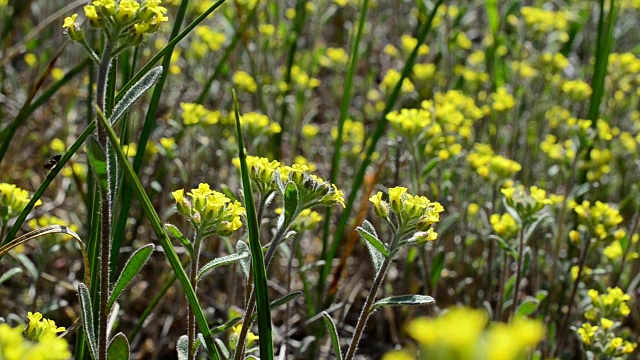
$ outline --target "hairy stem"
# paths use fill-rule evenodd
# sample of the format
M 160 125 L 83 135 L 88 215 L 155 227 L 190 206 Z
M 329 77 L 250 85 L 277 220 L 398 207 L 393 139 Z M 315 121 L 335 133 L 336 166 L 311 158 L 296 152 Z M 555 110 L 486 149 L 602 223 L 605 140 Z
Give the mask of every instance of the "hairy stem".
M 107 360 L 107 349 L 108 337 L 107 330 L 109 314 L 108 303 L 110 287 L 110 281 L 109 260 L 111 241 L 111 196 L 110 191 L 111 175 L 109 163 L 107 165 L 107 183 L 106 187 L 100 187 L 100 201 L 101 205 L 100 218 L 100 249 L 98 258 L 100 270 L 100 287 L 98 356 L 100 360 Z M 97 106 L 101 112 L 106 113 L 105 102 L 108 75 L 112 59 L 112 53 L 115 44 L 106 38 L 103 51 L 98 68 L 96 100 Z M 109 161 L 108 149 L 109 145 L 105 128 L 98 121 L 97 126 L 97 135 L 98 143 L 102 148 L 105 154 L 105 158 Z
M 194 348 L 196 333 L 196 323 L 195 314 L 192 307 L 187 301 L 188 311 L 188 360 L 194 360 L 197 353 Z M 197 276 L 199 264 L 199 258 L 202 241 L 202 237 L 198 234 L 196 234 L 193 256 L 190 266 L 190 283 L 196 293 L 197 293 Z

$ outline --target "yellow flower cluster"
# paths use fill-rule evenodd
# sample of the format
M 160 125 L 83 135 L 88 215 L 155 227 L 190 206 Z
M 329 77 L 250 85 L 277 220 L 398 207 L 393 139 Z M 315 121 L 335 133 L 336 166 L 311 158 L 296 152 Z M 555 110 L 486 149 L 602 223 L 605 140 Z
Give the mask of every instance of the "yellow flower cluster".
M 25 333 L 29 339 L 34 340 L 39 340 L 46 336 L 50 335 L 54 335 L 58 333 L 63 332 L 66 330 L 64 327 L 57 327 L 54 321 L 49 319 L 43 318 L 42 314 L 38 312 L 34 313 L 28 311 L 28 317 L 29 323 L 26 328 Z
M 608 288 L 606 293 L 600 294 L 597 290 L 593 289 L 588 291 L 588 297 L 590 301 L 587 305 L 587 310 L 584 315 L 588 322 L 583 323 L 577 331 L 585 347 L 595 353 L 600 353 L 606 355 L 606 358 L 617 358 L 634 352 L 638 344 L 625 340 L 618 335 L 621 323 L 619 320 L 630 315 L 630 309 L 626 303 L 632 298 L 617 287 L 615 288 Z
M 454 68 L 454 73 L 462 77 L 467 85 L 471 85 L 474 88 L 488 82 L 490 79 L 489 74 L 485 71 L 481 71 L 470 68 L 460 64 L 456 64 Z
M 542 54 L 541 59 L 542 66 L 544 70 L 550 70 L 551 73 L 555 72 L 559 72 L 565 69 L 569 64 L 569 60 L 561 53 L 554 53 L 546 52 Z
M 65 360 L 71 358 L 72 355 L 65 340 L 56 336 L 58 328 L 45 331 L 38 337 L 36 341 L 30 341 L 24 338 L 23 333 L 23 329 L 19 327 L 13 328 L 9 325 L 5 323 L 0 323 L 0 359 L 11 360 L 37 359 L 40 360 Z
M 249 74 L 243 71 L 236 71 L 233 76 L 233 83 L 240 89 L 248 92 L 255 93 L 257 90 L 257 84 L 253 77 Z
M 411 53 L 418 43 L 418 39 L 411 36 L 412 35 L 405 34 L 401 36 L 401 44 L 403 52 L 407 55 Z M 421 44 L 418 49 L 418 55 L 428 55 L 430 50 L 426 44 Z
M 541 142 L 540 147 L 543 152 L 550 158 L 553 160 L 569 165 L 576 155 L 576 145 L 572 139 L 568 139 L 561 143 L 559 143 L 557 137 L 551 134 L 547 134 L 544 141 Z
M 339 68 L 339 67 L 347 64 L 349 58 L 344 49 L 342 48 L 334 48 L 330 47 L 325 50 L 325 54 L 320 58 L 319 62 L 321 66 L 329 68 Z
M 516 221 L 509 213 L 505 213 L 502 215 L 496 214 L 492 214 L 489 220 L 494 230 L 501 238 L 505 240 L 509 240 L 515 238 L 520 228 L 519 224 Z
M 248 112 L 240 116 L 240 122 L 243 128 L 247 130 L 249 134 L 255 137 L 262 135 L 270 135 L 282 132 L 281 131 L 281 126 L 275 122 L 271 122 L 267 115 L 265 115 L 255 112 Z
M 245 210 L 238 201 L 232 201 L 223 194 L 219 192 L 211 190 L 209 185 L 205 183 L 200 183 L 197 189 L 193 189 L 187 193 L 191 200 L 185 198 L 184 189 L 176 190 L 172 194 L 176 202 L 178 212 L 188 217 L 201 234 L 205 236 L 214 234 L 222 237 L 230 235 L 242 226 L 241 217 L 245 214 Z
M 567 11 L 554 11 L 526 6 L 521 8 L 521 13 L 527 25 L 536 32 L 541 33 L 548 33 L 554 31 L 566 31 L 569 25 L 569 21 L 570 13 Z
M 476 106 L 474 101 L 459 91 L 452 90 L 445 93 L 436 93 L 432 101 L 426 100 L 422 102 L 420 109 L 405 109 L 390 112 L 387 117 L 391 125 L 396 132 L 412 141 L 418 138 L 424 145 L 424 155 L 431 157 L 438 156 L 441 160 L 445 160 L 460 153 L 462 149 L 460 142 L 471 137 L 472 128 L 475 122 L 483 116 L 482 111 Z
M 563 92 L 569 96 L 572 100 L 577 101 L 582 101 L 587 99 L 591 96 L 592 92 L 591 86 L 587 83 L 583 81 L 579 80 L 568 80 L 563 83 L 561 87 Z
M 183 112 L 182 117 L 183 124 L 186 126 L 193 125 L 201 123 L 208 124 L 216 124 L 220 121 L 222 114 L 218 111 L 211 111 L 207 109 L 201 104 L 190 103 L 186 103 L 182 102 L 180 106 Z
M 360 154 L 363 152 L 363 148 L 365 137 L 365 131 L 363 123 L 358 121 L 347 119 L 343 126 L 343 138 L 344 144 L 350 147 L 350 152 L 353 154 Z M 331 135 L 334 140 L 337 139 L 338 130 L 335 126 L 331 130 Z
M 344 193 L 333 184 L 312 173 L 310 167 L 306 165 L 296 163 L 290 166 L 285 165 L 278 168 L 281 177 L 282 183 L 292 182 L 298 187 L 299 203 L 298 207 L 302 209 L 310 208 L 317 205 L 332 206 L 339 204 L 345 207 L 344 198 Z
M 421 80 L 427 80 L 432 79 L 436 71 L 436 67 L 435 64 L 431 63 L 418 63 L 413 66 L 413 74 L 416 79 Z
M 407 333 L 420 344 L 419 358 L 430 358 L 445 360 L 461 359 L 494 360 L 515 360 L 525 358 L 542 339 L 544 335 L 544 327 L 541 322 L 524 318 L 518 318 L 509 324 L 495 322 L 487 327 L 489 320 L 485 311 L 459 307 L 450 309 L 443 315 L 434 319 L 428 318 L 419 318 L 412 321 L 406 327 Z M 392 352 L 384 355 L 382 360 L 416 359 L 414 355 L 406 349 L 399 352 Z
M 432 225 L 440 221 L 440 214 L 445 210 L 439 202 L 431 201 L 425 196 L 412 195 L 407 192 L 407 188 L 403 187 L 395 187 L 388 190 L 388 201 L 383 200 L 383 193 L 379 192 L 368 199 L 374 206 L 374 210 L 377 215 L 384 218 L 388 218 L 391 212 L 394 213 L 398 223 L 398 229 L 401 234 L 412 234 L 417 231 L 415 234 L 418 242 L 432 241 L 436 239 L 438 234 L 434 231 Z
M 393 111 L 388 114 L 386 118 L 397 133 L 410 139 L 414 139 L 419 134 L 426 130 L 429 125 L 435 125 L 431 130 L 436 135 L 440 134 L 442 130 L 438 124 L 434 124 L 431 118 L 431 112 L 423 109 L 406 109 L 406 108 L 399 111 Z
M 162 22 L 168 21 L 166 15 L 167 9 L 161 5 L 161 0 L 141 0 L 140 2 L 135 0 L 93 0 L 91 4 L 84 7 L 84 12 L 93 27 L 104 29 L 110 36 L 118 36 L 118 39 L 129 45 L 137 45 L 142 41 L 143 35 L 153 33 L 157 30 Z M 72 16 L 65 18 L 63 27 L 68 34 L 73 40 L 80 41 L 84 41 L 84 35 L 76 21 L 78 14 L 73 14 Z
M 613 53 L 609 55 L 608 66 L 608 75 L 607 84 L 610 85 L 611 90 L 614 94 L 613 98 L 616 103 L 620 105 L 625 105 L 629 103 L 629 97 L 635 92 L 636 96 L 640 96 L 640 58 L 632 53 Z
M 225 34 L 217 31 L 212 30 L 210 27 L 204 26 L 200 26 L 195 29 L 196 35 L 204 42 L 210 51 L 215 51 L 219 50 L 224 43 L 226 39 Z
M 526 221 L 530 220 L 541 210 L 547 205 L 557 204 L 563 201 L 565 197 L 552 194 L 548 197 L 546 191 L 536 186 L 531 186 L 527 191 L 523 185 L 518 185 L 516 186 L 509 186 L 500 190 L 505 197 L 507 204 L 516 210 L 522 221 Z
M 281 163 L 275 160 L 271 161 L 268 158 L 252 156 L 247 156 L 246 160 L 250 178 L 253 180 L 257 187 L 259 192 L 265 194 L 276 189 L 276 183 L 274 177 L 275 171 L 279 169 Z M 236 167 L 240 168 L 240 163 L 239 158 L 234 158 L 232 162 Z
M 320 86 L 321 82 L 318 78 L 311 77 L 308 73 L 301 69 L 298 65 L 294 65 L 291 69 L 291 77 L 292 81 L 296 83 L 301 89 L 312 89 Z
M 519 163 L 499 155 L 495 155 L 493 150 L 490 145 L 484 144 L 476 143 L 473 150 L 467 155 L 467 160 L 472 167 L 480 176 L 486 180 L 502 180 L 510 178 L 514 174 L 520 171 L 522 167 Z
M 380 85 L 380 87 L 383 92 L 391 92 L 396 85 L 399 81 L 401 77 L 401 73 L 393 69 L 389 69 L 384 76 Z M 401 92 L 406 93 L 412 93 L 415 89 L 414 85 L 409 78 L 404 78 L 401 88 Z
M 4 220 L 17 216 L 24 208 L 30 200 L 29 194 L 26 190 L 19 188 L 12 184 L 4 183 L 0 183 L 0 217 Z M 38 200 L 35 205 L 37 206 L 41 204 L 41 200 Z
M 515 105 L 515 98 L 508 92 L 506 88 L 500 86 L 495 93 L 490 94 L 491 102 L 491 107 L 494 111 L 499 112 L 504 112 L 512 109 Z
M 597 201 L 593 204 L 589 201 L 584 200 L 580 205 L 573 202 L 568 205 L 573 208 L 574 212 L 578 215 L 579 221 L 583 228 L 590 231 L 591 236 L 599 240 L 605 240 L 612 237 L 615 237 L 615 233 L 619 224 L 623 221 L 623 219 L 618 210 L 612 207 L 608 204 Z

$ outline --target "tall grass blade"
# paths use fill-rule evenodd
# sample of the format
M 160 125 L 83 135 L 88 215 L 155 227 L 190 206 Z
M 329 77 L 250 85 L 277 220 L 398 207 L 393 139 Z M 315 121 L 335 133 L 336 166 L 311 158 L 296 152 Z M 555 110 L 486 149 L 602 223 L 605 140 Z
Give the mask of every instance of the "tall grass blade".
M 260 233 L 254 201 L 253 202 L 252 189 L 246 159 L 246 152 L 244 145 L 240 121 L 240 117 L 235 90 L 233 92 L 235 120 L 240 166 L 247 218 L 247 225 L 250 245 L 253 263 L 254 279 L 254 290 L 256 294 L 259 333 L 260 339 L 260 354 L 262 359 L 271 360 L 274 356 L 271 323 L 271 318 L 268 295 L 267 279 L 262 248 L 260 241 Z M 245 311 L 251 311 L 249 308 Z

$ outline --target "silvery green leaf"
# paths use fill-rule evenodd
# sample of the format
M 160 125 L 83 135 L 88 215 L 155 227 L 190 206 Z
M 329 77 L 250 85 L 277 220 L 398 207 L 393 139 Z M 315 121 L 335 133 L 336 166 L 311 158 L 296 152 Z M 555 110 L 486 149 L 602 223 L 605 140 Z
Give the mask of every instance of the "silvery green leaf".
M 244 274 L 246 279 L 249 279 L 250 270 L 251 266 L 251 258 L 252 257 L 248 256 L 241 259 L 240 260 L 240 265 Z M 236 253 L 239 254 L 245 254 L 250 255 L 250 251 L 249 247 L 244 241 L 240 240 L 239 240 L 236 245 Z
M 151 255 L 154 250 L 154 244 L 149 244 L 140 248 L 134 252 L 128 260 L 115 284 L 115 286 L 109 298 L 108 306 L 109 310 L 122 291 L 130 284 L 133 279 L 141 270 Z
M 429 305 L 435 303 L 435 300 L 431 296 L 421 295 L 402 295 L 400 296 L 395 296 L 382 299 L 378 301 L 374 304 L 372 308 L 372 312 L 381 307 L 398 306 L 422 306 Z
M 378 237 L 376 232 L 373 226 L 365 219 L 361 226 L 357 227 L 356 229 L 361 236 L 377 250 L 381 254 L 385 257 L 389 257 L 389 253 L 386 247 Z
M 127 337 L 122 333 L 120 332 L 113 337 L 110 342 L 108 346 L 107 355 L 107 360 L 128 360 L 130 356 L 130 349 Z
M 78 286 L 78 291 L 80 299 L 80 308 L 82 316 L 82 320 L 85 331 L 85 335 L 87 339 L 88 346 L 91 353 L 93 359 L 98 359 L 97 354 L 98 345 L 97 340 L 97 334 L 94 327 L 92 304 L 89 291 L 84 283 L 80 283 Z
M 114 124 L 126 111 L 139 98 L 152 86 L 153 86 L 161 76 L 163 69 L 161 65 L 152 69 L 147 73 L 135 84 L 129 89 L 118 103 L 114 107 L 109 120 L 109 124 Z
M 324 322 L 328 329 L 333 346 L 334 352 L 338 360 L 342 360 L 343 358 L 341 351 L 339 339 L 334 321 L 329 314 L 323 311 L 322 314 Z

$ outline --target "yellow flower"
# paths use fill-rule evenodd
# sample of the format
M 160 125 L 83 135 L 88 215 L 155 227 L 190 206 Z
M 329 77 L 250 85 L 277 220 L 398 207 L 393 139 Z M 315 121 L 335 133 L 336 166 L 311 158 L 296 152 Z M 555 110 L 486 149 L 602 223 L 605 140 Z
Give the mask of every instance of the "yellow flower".
M 133 0 L 120 0 L 116 14 L 117 19 L 122 22 L 126 22 L 131 21 L 136 13 L 140 7 L 140 5 L 137 1 Z
M 592 325 L 588 323 L 584 323 L 578 330 L 578 334 L 579 334 L 584 344 L 589 345 L 590 345 L 592 340 L 594 339 L 596 331 L 598 330 L 598 326 L 592 326 Z
M 64 19 L 63 26 L 61 26 L 65 29 L 70 30 L 76 27 L 76 20 L 78 16 L 78 14 L 73 14 L 73 15 Z
M 601 320 L 601 323 L 603 330 L 607 330 L 611 328 L 614 325 L 614 321 L 608 319 L 603 317 Z
M 58 333 L 63 332 L 66 330 L 64 327 L 57 327 L 54 321 L 44 318 L 41 313 L 37 312 L 36 313 L 28 312 L 29 325 L 27 325 L 26 334 L 31 340 L 39 340 L 47 334 L 52 334 L 54 335 Z
M 233 76 L 233 81 L 235 85 L 244 90 L 253 93 L 257 92 L 257 84 L 251 75 L 243 71 L 237 71 Z

